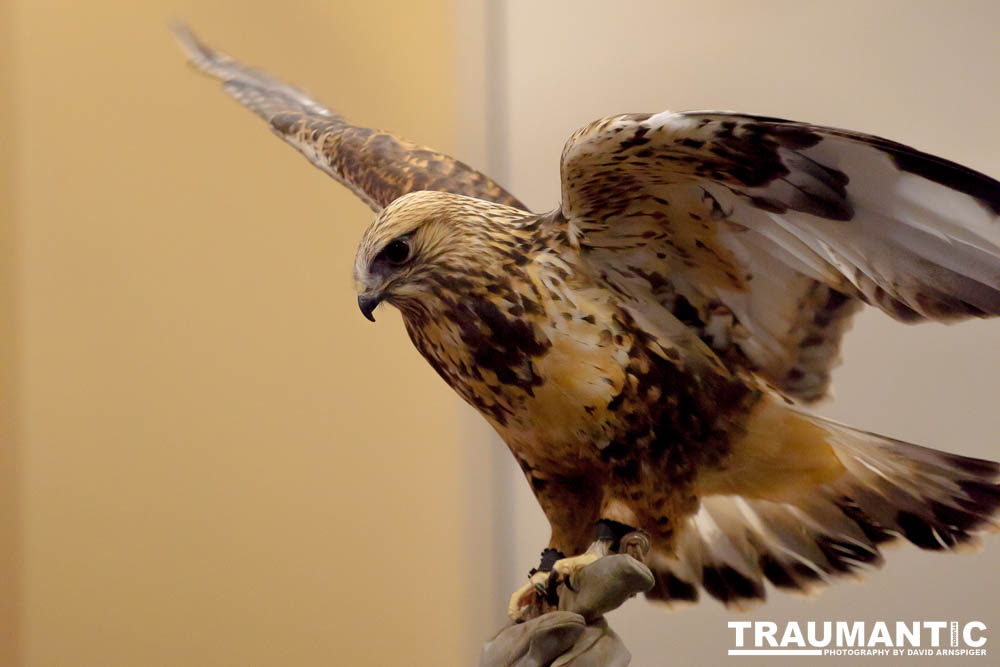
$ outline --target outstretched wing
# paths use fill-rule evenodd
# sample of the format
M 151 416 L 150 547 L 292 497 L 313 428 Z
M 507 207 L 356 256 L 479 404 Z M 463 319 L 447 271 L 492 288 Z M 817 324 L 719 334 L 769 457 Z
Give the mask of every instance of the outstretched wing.
M 272 132 L 294 147 L 316 166 L 346 186 L 377 212 L 397 198 L 410 192 L 422 190 L 446 191 L 525 209 L 523 204 L 486 176 L 454 158 L 420 146 L 386 132 L 353 125 L 300 90 L 260 70 L 248 67 L 202 44 L 188 28 L 178 25 L 173 28 L 181 46 L 192 63 L 202 71 L 223 81 L 223 89 L 239 102 L 268 123 Z
M 796 122 L 722 112 L 659 113 L 604 118 L 575 133 L 564 149 L 562 160 L 562 211 L 595 272 L 611 281 L 651 290 L 662 305 L 701 333 L 723 358 L 734 353 L 785 393 L 808 401 L 825 395 L 843 331 L 862 302 L 877 306 L 897 319 L 949 321 L 1000 314 L 1000 182 L 962 166 L 879 137 Z

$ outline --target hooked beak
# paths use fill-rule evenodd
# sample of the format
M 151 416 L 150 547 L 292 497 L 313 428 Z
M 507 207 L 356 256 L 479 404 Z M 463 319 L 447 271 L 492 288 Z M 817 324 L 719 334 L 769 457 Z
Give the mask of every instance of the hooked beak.
M 383 298 L 381 294 L 376 293 L 374 294 L 362 294 L 358 296 L 358 305 L 363 315 L 371 322 L 375 322 L 375 319 L 372 314 L 374 310 L 379 304 Z

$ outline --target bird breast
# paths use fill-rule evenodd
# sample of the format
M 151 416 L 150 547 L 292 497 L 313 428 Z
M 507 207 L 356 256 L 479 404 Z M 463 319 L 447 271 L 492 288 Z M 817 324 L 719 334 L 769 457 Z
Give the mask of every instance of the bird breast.
M 552 344 L 547 353 L 533 361 L 542 382 L 533 390 L 534 396 L 524 402 L 522 414 L 508 424 L 503 434 L 508 442 L 515 441 L 521 444 L 525 457 L 534 460 L 535 465 L 566 463 L 576 466 L 581 458 L 596 457 L 614 436 L 615 425 L 612 407 L 616 397 L 622 394 L 627 378 L 626 370 L 628 358 L 625 336 L 609 313 L 596 312 L 600 308 L 586 308 L 582 310 L 573 307 L 561 310 L 556 317 L 549 319 L 546 333 Z
M 624 327 L 611 293 L 594 285 L 561 285 L 557 289 L 540 274 L 541 266 L 509 284 L 511 291 L 495 290 L 466 295 L 442 306 L 441 316 L 406 321 L 412 340 L 428 361 L 457 392 L 485 416 L 520 459 L 555 472 L 562 466 L 578 470 L 582 458 L 593 457 L 596 463 L 600 451 L 614 436 L 613 403 L 626 386 L 632 335 Z

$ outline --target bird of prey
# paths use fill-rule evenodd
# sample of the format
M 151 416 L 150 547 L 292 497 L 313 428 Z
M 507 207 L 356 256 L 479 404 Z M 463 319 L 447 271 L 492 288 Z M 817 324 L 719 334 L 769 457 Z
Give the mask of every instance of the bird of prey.
M 598 120 L 572 134 L 561 155 L 561 202 L 552 212 L 534 213 L 489 178 L 455 159 L 380 131 L 354 125 L 299 90 L 212 50 L 182 28 L 177 33 L 190 60 L 318 167 L 348 187 L 378 214 L 361 239 L 354 268 L 359 307 L 368 320 L 383 301 L 399 309 L 412 342 L 437 373 L 494 427 L 519 464 L 553 529 L 541 573 L 513 599 L 512 615 L 522 615 L 549 597 L 553 578 L 565 580 L 598 553 L 624 548 L 624 539 L 647 539 L 645 557 L 657 580 L 648 597 L 668 602 L 696 600 L 700 590 L 737 608 L 765 597 L 765 580 L 780 589 L 813 591 L 839 576 L 882 564 L 881 545 L 902 538 L 924 549 L 946 550 L 977 543 L 981 532 L 997 528 L 1000 465 L 910 444 L 823 419 L 804 408 L 827 394 L 841 339 L 856 311 L 868 304 L 902 322 L 953 321 L 1000 314 L 1000 182 L 964 166 L 879 137 L 805 123 L 720 111 L 623 114 Z

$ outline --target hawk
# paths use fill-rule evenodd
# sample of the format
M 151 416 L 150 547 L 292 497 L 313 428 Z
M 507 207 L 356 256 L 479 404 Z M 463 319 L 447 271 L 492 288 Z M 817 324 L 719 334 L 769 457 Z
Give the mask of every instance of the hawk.
M 827 394 L 842 335 L 863 305 L 879 308 L 901 322 L 949 322 L 1000 314 L 1000 182 L 966 167 L 877 136 L 775 118 L 716 111 L 618 115 L 596 121 L 572 134 L 561 155 L 562 202 L 552 212 L 534 213 L 489 178 L 455 159 L 386 133 L 351 124 L 301 91 L 206 47 L 183 27 L 177 34 L 192 63 L 223 82 L 225 91 L 267 122 L 272 131 L 369 204 L 378 215 L 362 236 L 354 267 L 359 307 L 368 320 L 381 302 L 399 308 L 411 341 L 436 372 L 495 428 L 519 464 L 553 529 L 542 570 L 511 602 L 515 617 L 544 602 L 554 578 L 565 579 L 595 555 L 638 543 L 657 580 L 647 597 L 668 602 L 694 601 L 701 590 L 734 607 L 765 598 L 765 581 L 780 589 L 812 591 L 843 575 L 882 564 L 881 545 L 902 538 L 924 549 L 947 550 L 977 543 L 981 532 L 997 528 L 1000 465 L 895 440 L 818 417 L 804 408 Z

